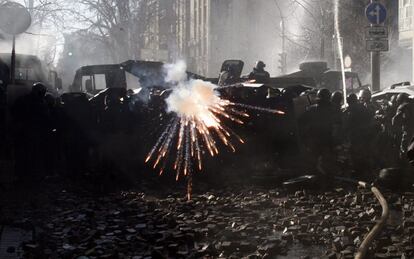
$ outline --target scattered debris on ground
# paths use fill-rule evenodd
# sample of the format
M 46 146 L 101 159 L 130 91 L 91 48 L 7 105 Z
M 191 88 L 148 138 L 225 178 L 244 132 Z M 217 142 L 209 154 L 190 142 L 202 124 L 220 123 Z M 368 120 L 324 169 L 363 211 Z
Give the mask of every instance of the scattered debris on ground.
M 29 222 L 35 226 L 36 237 L 33 242 L 26 242 L 23 247 L 27 258 L 203 258 L 295 258 L 353 258 L 355 251 L 380 215 L 382 209 L 369 191 L 353 189 L 347 190 L 341 188 L 321 193 L 302 191 L 288 194 L 283 191 L 264 189 L 239 190 L 228 188 L 226 190 L 214 191 L 194 195 L 192 201 L 187 201 L 180 191 L 167 195 L 150 196 L 152 192 L 132 191 L 115 193 L 98 197 L 83 193 L 62 190 L 51 193 L 45 204 L 27 206 L 25 214 L 12 219 L 17 223 Z M 373 253 L 375 258 L 411 258 L 414 254 L 414 222 L 412 218 L 414 199 L 414 193 L 405 193 L 401 195 L 385 194 L 393 213 L 385 230 L 374 243 Z

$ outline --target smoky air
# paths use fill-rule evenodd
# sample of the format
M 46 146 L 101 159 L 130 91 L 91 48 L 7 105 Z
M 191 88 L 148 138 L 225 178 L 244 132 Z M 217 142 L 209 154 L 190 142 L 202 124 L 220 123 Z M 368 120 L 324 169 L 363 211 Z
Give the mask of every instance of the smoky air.
M 0 258 L 50 259 L 55 258 L 91 259 L 210 258 L 414 258 L 413 240 L 414 168 L 414 104 L 413 1 L 353 0 L 0 0 Z

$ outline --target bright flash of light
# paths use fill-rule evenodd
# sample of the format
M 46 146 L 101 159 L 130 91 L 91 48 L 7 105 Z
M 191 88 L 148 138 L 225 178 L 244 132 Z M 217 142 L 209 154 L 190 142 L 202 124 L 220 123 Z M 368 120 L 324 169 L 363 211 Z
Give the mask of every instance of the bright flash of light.
M 167 111 L 176 115 L 172 118 L 147 156 L 145 162 L 153 161 L 153 168 L 160 168 L 159 174 L 162 175 L 168 163 L 170 157 L 175 156 L 173 160 L 173 167 L 176 173 L 177 182 L 182 175 L 188 177 L 187 197 L 191 199 L 192 181 L 191 175 L 195 171 L 202 171 L 203 167 L 202 154 L 207 153 L 213 157 L 220 153 L 219 149 L 222 143 L 232 151 L 236 152 L 234 141 L 244 143 L 244 140 L 224 124 L 225 121 L 231 121 L 240 124 L 244 124 L 244 120 L 250 116 L 244 110 L 251 110 L 259 112 L 265 112 L 284 115 L 282 111 L 236 103 L 234 103 L 221 97 L 217 90 L 218 86 L 206 81 L 198 80 L 183 80 L 184 76 L 179 73 L 185 73 L 185 67 L 183 70 L 183 63 L 178 63 L 177 66 L 171 65 L 167 65 L 167 72 L 166 81 L 172 81 L 176 84 L 166 101 L 167 107 Z

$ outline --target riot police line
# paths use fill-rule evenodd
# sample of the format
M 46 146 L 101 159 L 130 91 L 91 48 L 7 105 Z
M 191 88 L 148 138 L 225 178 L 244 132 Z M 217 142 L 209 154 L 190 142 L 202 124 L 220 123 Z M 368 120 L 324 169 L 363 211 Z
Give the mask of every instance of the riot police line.
M 384 168 L 409 168 L 408 162 L 414 160 L 411 154 L 410 142 L 414 134 L 414 105 L 407 95 L 401 94 L 381 103 L 372 102 L 370 90 L 362 90 L 358 95 L 350 94 L 347 98 L 347 104 L 344 106 L 342 93 L 338 92 L 331 93 L 326 89 L 289 88 L 281 91 L 268 88 L 253 89 L 234 88 L 230 89 L 222 88 L 220 93 L 229 99 L 254 105 L 286 110 L 286 117 L 277 119 L 265 115 L 254 117 L 246 128 L 236 129 L 249 140 L 239 153 L 222 155 L 234 161 L 235 157 L 246 156 L 245 164 L 254 161 L 252 152 L 257 156 L 262 156 L 264 161 L 273 161 L 276 166 L 286 168 L 293 166 L 302 171 L 328 175 L 340 172 L 350 172 L 360 178 L 373 178 L 377 171 Z M 13 162 L 15 181 L 39 181 L 51 175 L 66 176 L 71 179 L 83 178 L 87 175 L 92 175 L 91 179 L 102 178 L 110 182 L 120 176 L 122 171 L 135 171 L 146 170 L 142 159 L 155 140 L 156 132 L 171 115 L 165 112 L 163 97 L 147 89 L 137 95 L 122 88 L 114 88 L 106 89 L 90 100 L 83 93 L 68 93 L 57 97 L 49 93 L 43 84 L 35 84 L 30 93 L 17 99 L 10 108 L 8 129 L 2 140 L 3 144 L 2 157 Z M 294 101 L 305 96 L 312 103 L 299 112 Z M 219 171 L 227 165 L 222 160 L 214 162 L 210 169 Z M 2 101 L 1 110 L 8 109 Z M 134 167 L 129 166 L 131 161 L 135 161 Z M 2 123 L 2 133 L 6 132 Z

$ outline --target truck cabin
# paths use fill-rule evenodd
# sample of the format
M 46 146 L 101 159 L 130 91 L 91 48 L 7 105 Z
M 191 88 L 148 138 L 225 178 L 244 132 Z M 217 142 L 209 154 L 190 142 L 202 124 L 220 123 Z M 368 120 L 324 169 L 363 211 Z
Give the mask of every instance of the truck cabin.
M 95 65 L 86 66 L 82 67 L 76 71 L 74 80 L 71 86 L 71 92 L 86 92 L 88 95 L 93 96 L 108 88 L 124 88 L 128 90 L 134 90 L 144 88 L 157 87 L 163 89 L 167 88 L 168 86 L 164 79 L 165 75 L 164 68 L 164 63 L 160 62 L 130 60 L 119 64 Z M 200 76 L 187 72 L 188 78 L 201 78 Z
M 328 88 L 331 92 L 338 91 L 343 91 L 342 71 L 328 71 L 323 74 L 321 85 L 321 87 Z M 362 87 L 362 86 L 361 82 L 357 73 L 351 72 L 345 72 L 345 77 L 346 89 L 347 93 L 355 93 L 359 91 Z
M 71 86 L 71 92 L 85 92 L 89 94 L 94 95 L 103 90 L 107 88 L 119 87 L 121 88 L 125 87 L 125 73 L 121 65 L 117 64 L 113 64 L 109 65 L 100 65 L 86 66 L 82 67 L 76 71 L 75 75 L 74 80 Z
M 16 54 L 15 73 L 15 80 L 16 84 L 32 84 L 36 82 L 47 82 L 46 73 L 44 67 L 38 57 L 31 55 Z M 11 53 L 0 53 L 0 60 L 10 68 L 11 66 Z
M 342 72 L 337 70 L 331 70 L 328 68 L 327 63 L 322 61 L 316 62 L 305 62 L 300 65 L 300 69 L 299 71 L 276 78 L 278 80 L 287 82 L 291 81 L 297 84 L 302 84 L 318 88 L 328 88 L 331 92 L 338 91 L 343 91 Z M 358 92 L 362 87 L 358 74 L 354 72 L 345 72 L 345 77 L 347 93 Z
M 11 85 L 12 81 L 10 77 L 11 59 L 11 53 L 0 53 L 0 86 L 6 90 L 8 103 L 9 105 L 13 105 L 14 101 L 21 96 L 28 94 L 31 90 L 34 83 L 39 82 L 43 83 L 47 88 L 49 93 L 56 94 L 60 88 L 61 90 L 62 82 L 55 71 L 50 71 L 46 75 L 46 68 L 39 58 L 33 55 L 16 54 L 15 71 L 14 83 Z
M 30 86 L 37 82 L 42 82 L 52 91 L 57 90 L 62 88 L 62 82 L 58 75 L 56 71 L 51 70 L 46 73 L 47 71 L 45 66 L 40 60 L 37 56 L 31 55 L 20 54 L 16 54 L 15 73 L 15 85 L 25 85 Z M 11 53 L 0 53 L 0 67 L 1 71 L 0 74 L 1 80 L 4 84 L 8 84 L 13 80 L 10 80 L 11 57 Z
M 343 91 L 342 75 L 342 71 L 328 71 L 324 73 L 323 78 L 320 86 L 328 89 L 332 92 L 339 91 Z M 355 93 L 359 91 L 362 87 L 361 81 L 360 81 L 357 73 L 351 72 L 345 72 L 345 77 L 346 89 L 347 93 Z
M 6 63 L 2 60 L 0 58 L 0 87 L 4 88 L 8 85 L 10 78 L 10 72 L 9 68 Z

